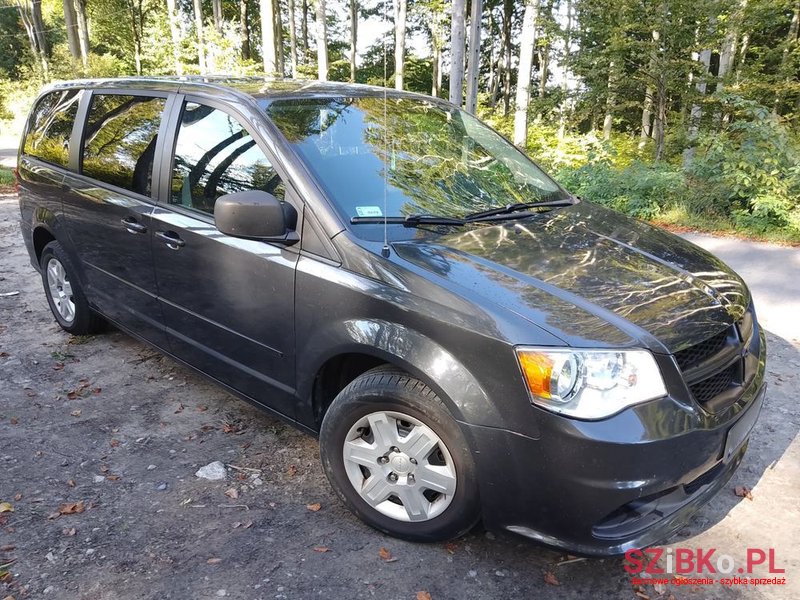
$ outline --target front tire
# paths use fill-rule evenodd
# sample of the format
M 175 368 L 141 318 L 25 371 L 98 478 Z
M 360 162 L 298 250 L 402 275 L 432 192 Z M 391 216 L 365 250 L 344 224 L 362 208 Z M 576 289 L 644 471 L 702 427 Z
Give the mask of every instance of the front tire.
M 84 294 L 75 269 L 68 256 L 59 242 L 54 241 L 47 244 L 42 252 L 40 262 L 42 279 L 47 300 L 51 310 L 58 324 L 67 332 L 74 335 L 85 335 L 99 332 L 104 324 L 102 318 L 91 309 Z
M 356 378 L 336 398 L 324 418 L 320 434 L 320 446 L 323 468 L 336 493 L 354 514 L 373 527 L 390 535 L 412 541 L 431 542 L 452 539 L 469 531 L 479 519 L 480 506 L 475 468 L 471 453 L 458 425 L 441 400 L 425 383 L 399 370 L 380 366 Z

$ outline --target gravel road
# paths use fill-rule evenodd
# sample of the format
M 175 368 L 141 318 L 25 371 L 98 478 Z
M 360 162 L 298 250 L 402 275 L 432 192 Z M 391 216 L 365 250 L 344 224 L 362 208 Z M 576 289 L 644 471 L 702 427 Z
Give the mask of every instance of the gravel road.
M 800 598 L 800 567 L 795 547 L 800 535 L 800 406 L 797 389 L 800 358 L 797 311 L 800 250 L 698 237 L 691 239 L 716 250 L 751 281 L 770 338 L 769 396 L 743 465 L 733 480 L 668 546 L 714 549 L 743 565 L 746 548 L 774 549 L 777 566 L 786 570 L 787 586 L 740 587 L 677 585 L 636 590 L 620 559 L 573 560 L 520 539 L 477 530 L 451 544 L 417 545 L 382 536 L 361 523 L 336 501 L 319 467 L 317 441 L 250 407 L 140 343 L 116 331 L 83 339 L 62 333 L 50 315 L 37 275 L 30 265 L 19 234 L 16 197 L 0 193 L 0 510 L 14 508 L 0 516 L 0 597 L 116 600 L 233 598 L 238 599 L 416 599 L 431 599 L 670 598 Z M 194 472 L 214 460 L 229 465 L 226 481 L 199 480 Z M 752 500 L 735 496 L 735 485 L 752 489 Z

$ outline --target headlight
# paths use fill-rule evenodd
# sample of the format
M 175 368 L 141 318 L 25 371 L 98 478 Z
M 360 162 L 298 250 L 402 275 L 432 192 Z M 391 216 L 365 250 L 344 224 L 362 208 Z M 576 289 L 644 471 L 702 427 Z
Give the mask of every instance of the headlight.
M 580 350 L 520 347 L 516 349 L 519 364 L 533 403 L 554 412 L 582 419 L 599 419 L 610 416 L 629 406 L 665 396 L 666 390 L 660 371 L 652 354 L 645 350 Z

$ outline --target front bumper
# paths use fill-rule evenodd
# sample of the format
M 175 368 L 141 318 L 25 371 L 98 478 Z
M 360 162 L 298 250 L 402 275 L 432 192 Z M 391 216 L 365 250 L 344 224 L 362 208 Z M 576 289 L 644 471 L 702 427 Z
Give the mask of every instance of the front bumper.
M 698 415 L 694 422 L 675 407 L 675 400 L 668 398 L 621 413 L 605 421 L 583 422 L 548 414 L 542 418 L 541 435 L 536 439 L 503 429 L 466 425 L 475 443 L 485 524 L 489 529 L 502 529 L 526 536 L 548 546 L 587 556 L 611 556 L 662 542 L 686 524 L 690 517 L 728 482 L 743 458 L 751 431 L 762 406 L 766 390 L 762 365 L 757 376 L 725 415 Z

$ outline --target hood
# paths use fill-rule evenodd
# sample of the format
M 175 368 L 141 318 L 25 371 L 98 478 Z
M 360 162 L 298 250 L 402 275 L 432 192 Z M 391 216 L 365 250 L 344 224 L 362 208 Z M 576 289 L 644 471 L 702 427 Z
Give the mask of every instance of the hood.
M 743 280 L 717 258 L 675 235 L 585 201 L 574 206 L 494 226 L 481 226 L 433 238 L 394 243 L 396 255 L 427 271 L 522 316 L 573 346 L 626 346 L 644 343 L 652 349 L 674 352 L 708 338 L 742 317 L 751 299 Z

